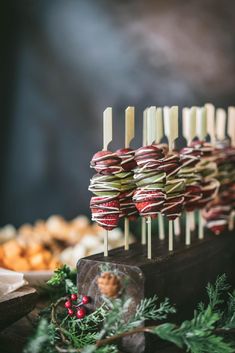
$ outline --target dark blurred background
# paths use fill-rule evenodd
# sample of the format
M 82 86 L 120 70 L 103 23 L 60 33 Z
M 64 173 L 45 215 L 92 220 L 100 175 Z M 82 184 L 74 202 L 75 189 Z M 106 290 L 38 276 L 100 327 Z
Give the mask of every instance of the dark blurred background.
M 141 142 L 142 111 L 148 105 L 198 105 L 210 101 L 221 107 L 235 103 L 235 2 L 227 0 L 197 0 L 193 1 L 161 0 L 130 1 L 94 0 L 7 0 L 1 2 L 0 20 L 1 32 L 1 51 L 0 140 L 1 162 L 0 182 L 1 194 L 0 224 L 12 223 L 18 225 L 58 213 L 70 219 L 80 213 L 89 214 L 89 194 L 87 188 L 92 172 L 89 168 L 89 159 L 102 145 L 102 113 L 106 106 L 112 106 L 114 114 L 114 138 L 112 148 L 122 147 L 124 143 L 124 110 L 127 105 L 134 105 L 136 109 L 136 138 L 132 146 L 137 147 Z

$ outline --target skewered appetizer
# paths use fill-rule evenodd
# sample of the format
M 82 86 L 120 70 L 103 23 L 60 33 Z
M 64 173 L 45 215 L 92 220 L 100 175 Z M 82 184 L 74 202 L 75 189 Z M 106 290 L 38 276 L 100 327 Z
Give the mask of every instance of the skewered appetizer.
M 129 148 L 121 149 L 115 151 L 120 159 L 121 157 L 121 167 L 124 170 L 116 175 L 120 178 L 120 193 L 119 197 L 120 207 L 120 218 L 127 217 L 130 219 L 135 219 L 138 215 L 138 211 L 133 200 L 133 196 L 136 186 L 134 179 L 134 174 L 133 170 L 136 166 L 135 155 L 135 151 Z
M 234 213 L 235 209 L 235 147 L 230 146 L 226 151 L 228 158 L 228 159 L 230 166 L 230 173 L 229 171 L 230 179 L 230 183 L 228 191 L 229 193 L 229 202 L 233 210 Z
M 206 222 L 206 227 L 211 230 L 214 234 L 218 235 L 224 231 L 228 228 L 229 218 L 231 211 L 231 206 L 223 202 L 219 196 L 214 199 L 205 209 L 203 213 L 203 217 L 204 217 L 207 223 Z
M 198 141 L 191 143 L 194 150 L 201 154 L 201 159 L 197 165 L 197 169 L 199 173 L 202 178 L 201 182 L 202 198 L 198 202 L 198 208 L 203 208 L 216 197 L 219 189 L 219 183 L 216 179 L 217 171 L 217 166 L 215 162 L 216 158 L 214 152 L 214 148 L 209 143 Z
M 160 170 L 161 162 L 164 156 L 162 149 L 152 145 L 148 146 L 142 147 L 135 152 L 135 159 L 138 167 L 135 170 L 134 178 L 137 186 L 137 189 L 134 194 L 133 199 L 138 210 L 140 215 L 146 217 L 156 217 L 161 210 L 166 198 L 165 193 L 165 189 L 166 173 Z
M 117 175 L 119 173 L 123 170 L 121 166 L 121 159 L 116 155 L 118 154 L 108 151 L 101 151 L 96 153 L 93 157 L 91 161 L 90 166 L 96 170 L 98 174 L 94 175 L 90 183 L 89 190 L 96 194 L 91 198 L 90 205 L 92 216 L 92 220 L 97 222 L 100 226 L 107 230 L 111 230 L 117 227 L 119 219 L 120 211 L 119 194 L 120 196 L 121 185 L 120 180 Z
M 202 192 L 200 184 L 202 179 L 197 170 L 197 165 L 200 160 L 201 152 L 197 150 L 192 147 L 185 147 L 180 151 L 180 155 L 182 166 L 179 172 L 179 176 L 184 179 L 186 184 L 185 189 L 184 198 L 185 207 L 186 211 L 191 212 L 198 208 L 198 202 L 202 197 Z
M 232 210 L 232 208 L 230 196 L 229 189 L 231 185 L 231 175 L 233 172 L 233 168 L 228 158 L 227 152 L 228 141 L 220 141 L 217 143 L 217 147 L 215 151 L 217 166 L 217 173 L 216 178 L 220 184 L 219 191 L 217 197 L 213 201 L 208 204 L 203 213 L 203 215 L 207 223 L 206 224 L 207 228 L 211 230 L 214 234 L 219 234 L 228 229 L 229 221 Z
M 182 167 L 181 163 L 180 158 L 177 154 L 168 154 L 162 161 L 160 169 L 166 173 L 166 181 L 165 188 L 166 198 L 163 207 L 161 211 L 163 215 L 167 216 L 168 220 L 174 220 L 181 215 L 184 205 L 185 180 L 179 177 L 179 173 Z

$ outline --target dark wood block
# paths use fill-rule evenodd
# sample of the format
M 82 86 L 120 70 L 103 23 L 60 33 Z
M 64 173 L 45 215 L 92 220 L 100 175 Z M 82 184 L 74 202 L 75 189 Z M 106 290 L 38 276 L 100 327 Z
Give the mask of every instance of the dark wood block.
M 105 258 L 102 254 L 94 255 L 80 260 L 77 265 L 78 275 L 78 292 L 91 296 L 92 300 L 91 308 L 94 309 L 102 304 L 102 297 L 97 284 L 97 279 L 101 272 L 100 268 L 102 264 L 109 264 L 112 271 L 117 270 L 122 282 L 127 278 L 130 278 L 126 289 L 127 295 L 133 298 L 133 305 L 130 309 L 130 315 L 135 310 L 135 306 L 139 303 L 142 298 L 152 296 L 156 293 L 161 300 L 166 297 L 170 298 L 171 302 L 176 304 L 178 313 L 173 319 L 179 321 L 191 317 L 193 310 L 199 301 L 203 300 L 205 296 L 205 287 L 209 281 L 214 281 L 219 274 L 226 273 L 231 284 L 235 285 L 235 269 L 234 265 L 235 255 L 235 234 L 229 233 L 218 236 L 207 235 L 204 240 L 193 239 L 192 246 L 186 247 L 180 238 L 176 239 L 174 252 L 169 253 L 167 249 L 167 242 L 160 242 L 156 236 L 153 242 L 153 260 L 148 260 L 145 255 L 146 249 L 140 244 L 133 244 L 128 251 L 124 251 L 122 247 L 109 252 L 109 256 Z M 127 352 L 137 352 L 150 351 L 151 340 L 146 339 L 144 335 L 139 335 L 126 338 L 124 342 L 124 347 Z

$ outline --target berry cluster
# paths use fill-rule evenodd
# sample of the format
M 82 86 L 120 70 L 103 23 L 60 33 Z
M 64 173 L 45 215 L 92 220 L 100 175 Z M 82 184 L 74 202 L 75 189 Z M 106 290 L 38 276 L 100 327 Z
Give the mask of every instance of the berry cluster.
M 64 305 L 67 310 L 69 316 L 74 317 L 75 315 L 78 319 L 82 319 L 86 316 L 87 312 L 85 307 L 83 306 L 85 305 L 89 303 L 90 303 L 91 300 L 89 296 L 83 296 L 79 301 L 77 294 L 74 293 L 68 298 Z

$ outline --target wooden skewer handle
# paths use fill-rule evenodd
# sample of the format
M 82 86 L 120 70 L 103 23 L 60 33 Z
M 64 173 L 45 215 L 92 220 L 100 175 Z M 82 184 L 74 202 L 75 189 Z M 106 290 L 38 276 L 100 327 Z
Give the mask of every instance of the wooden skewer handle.
M 148 236 L 147 251 L 147 257 L 148 259 L 152 259 L 152 236 L 151 221 L 151 217 L 148 217 L 147 223 L 148 227 Z
M 107 150 L 108 148 L 109 143 L 112 141 L 112 109 L 111 107 L 107 107 L 103 114 L 103 150 Z
M 173 251 L 173 221 L 170 220 L 169 223 L 169 250 L 170 252 Z

